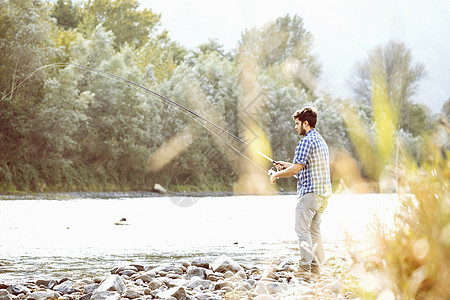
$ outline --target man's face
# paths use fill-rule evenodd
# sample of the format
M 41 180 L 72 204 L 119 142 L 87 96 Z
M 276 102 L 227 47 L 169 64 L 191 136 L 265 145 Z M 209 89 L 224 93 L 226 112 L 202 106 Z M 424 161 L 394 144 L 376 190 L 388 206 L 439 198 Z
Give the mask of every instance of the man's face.
M 303 122 L 299 121 L 301 120 L 295 119 L 295 128 L 299 134 L 300 135 L 304 136 L 305 134 L 306 136 L 306 131 L 303 127 Z

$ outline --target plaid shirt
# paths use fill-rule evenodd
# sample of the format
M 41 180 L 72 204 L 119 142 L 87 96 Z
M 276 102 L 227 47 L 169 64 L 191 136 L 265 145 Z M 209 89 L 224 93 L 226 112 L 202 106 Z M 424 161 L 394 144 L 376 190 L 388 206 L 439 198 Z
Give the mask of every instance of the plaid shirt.
M 315 129 L 311 129 L 299 142 L 296 149 L 293 163 L 304 165 L 298 174 L 297 191 L 298 195 L 302 196 L 307 193 L 315 193 L 327 197 L 331 196 L 331 186 L 329 162 L 329 152 L 327 144 L 320 134 Z

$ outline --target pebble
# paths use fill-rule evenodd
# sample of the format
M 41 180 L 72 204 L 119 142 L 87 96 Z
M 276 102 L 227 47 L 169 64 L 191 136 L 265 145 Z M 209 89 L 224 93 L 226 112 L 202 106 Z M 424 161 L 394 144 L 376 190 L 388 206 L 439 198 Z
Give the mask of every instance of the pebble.
M 109 276 L 87 279 L 73 280 L 69 278 L 64 278 L 60 280 L 52 279 L 43 279 L 22 284 L 9 284 L 0 282 L 0 300 L 36 300 L 59 299 L 72 300 L 76 299 L 85 300 L 153 299 L 191 300 L 250 299 L 266 300 L 277 299 L 313 299 L 317 296 L 336 299 L 356 298 L 356 295 L 350 294 L 341 282 L 330 277 L 319 280 L 309 282 L 298 276 L 292 271 L 295 265 L 291 260 L 276 260 L 270 265 L 264 267 L 248 266 L 241 265 L 230 257 L 223 255 L 211 262 L 204 258 L 197 258 L 192 261 L 148 266 L 134 265 L 119 266 L 112 269 Z

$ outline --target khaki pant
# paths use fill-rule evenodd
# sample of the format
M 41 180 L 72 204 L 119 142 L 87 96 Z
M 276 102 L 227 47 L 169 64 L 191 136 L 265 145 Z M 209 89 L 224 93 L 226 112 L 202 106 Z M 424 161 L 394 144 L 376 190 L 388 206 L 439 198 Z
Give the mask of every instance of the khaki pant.
M 328 203 L 328 199 L 317 194 L 312 193 L 308 193 L 298 198 L 295 214 L 295 230 L 299 240 L 299 245 L 301 258 L 299 264 L 306 270 L 310 270 L 312 264 L 320 265 L 323 261 L 324 257 L 323 245 L 320 228 L 321 218 L 322 213 Z

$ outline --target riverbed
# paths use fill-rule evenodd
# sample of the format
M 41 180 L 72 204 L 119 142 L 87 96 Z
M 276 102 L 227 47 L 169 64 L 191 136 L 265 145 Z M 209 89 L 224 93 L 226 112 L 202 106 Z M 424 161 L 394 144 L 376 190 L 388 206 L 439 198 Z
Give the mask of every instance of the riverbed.
M 70 277 L 74 279 L 102 275 L 114 266 L 133 263 L 145 265 L 154 263 L 175 262 L 201 257 L 213 260 L 224 253 L 243 264 L 262 265 L 270 263 L 274 258 L 298 256 L 298 245 L 294 230 L 294 211 L 297 200 L 295 195 L 276 195 L 268 196 L 184 197 L 127 197 L 99 198 L 73 197 L 38 199 L 10 199 L 0 201 L 0 281 L 21 281 L 37 279 Z M 363 194 L 337 194 L 330 198 L 328 207 L 322 217 L 322 232 L 326 256 L 345 256 L 350 248 L 354 249 L 366 244 L 371 232 L 370 228 L 375 216 L 386 223 L 390 222 L 398 202 L 398 195 Z

